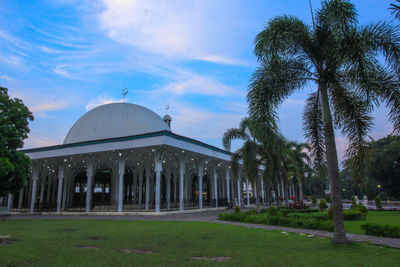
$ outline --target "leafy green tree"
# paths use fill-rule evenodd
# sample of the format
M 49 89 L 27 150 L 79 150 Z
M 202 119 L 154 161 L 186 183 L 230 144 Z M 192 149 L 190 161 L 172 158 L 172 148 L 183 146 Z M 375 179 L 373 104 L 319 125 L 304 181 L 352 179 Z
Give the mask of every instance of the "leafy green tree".
M 332 207 L 334 222 L 334 243 L 347 243 L 344 227 L 342 201 L 339 185 L 339 172 L 334 127 L 342 130 L 349 140 L 349 146 L 346 152 L 346 158 L 356 158 L 353 162 L 353 169 L 358 177 L 362 176 L 367 164 L 365 157 L 367 152 L 365 137 L 370 130 L 372 119 L 369 115 L 374 106 L 383 101 L 390 109 L 390 118 L 396 130 L 400 130 L 400 94 L 397 76 L 400 66 L 400 37 L 398 27 L 382 22 L 368 26 L 358 25 L 357 13 L 353 4 L 346 0 L 322 1 L 321 9 L 317 10 L 315 24 L 313 28 L 293 16 L 280 16 L 271 20 L 263 31 L 258 34 L 255 41 L 255 53 L 261 65 L 254 74 L 249 88 L 248 97 L 250 117 L 261 130 L 266 127 L 277 127 L 277 108 L 288 96 L 310 84 L 316 84 L 316 90 L 308 95 L 304 115 L 304 129 L 316 167 L 327 166 L 327 172 L 331 187 Z
M 0 196 L 3 196 L 9 193 L 14 193 L 20 190 L 25 185 L 28 172 L 30 165 L 30 159 L 21 152 L 16 150 L 23 147 L 23 142 L 29 132 L 28 123 L 33 120 L 32 114 L 20 99 L 12 99 L 8 96 L 8 92 L 7 88 L 0 87 Z

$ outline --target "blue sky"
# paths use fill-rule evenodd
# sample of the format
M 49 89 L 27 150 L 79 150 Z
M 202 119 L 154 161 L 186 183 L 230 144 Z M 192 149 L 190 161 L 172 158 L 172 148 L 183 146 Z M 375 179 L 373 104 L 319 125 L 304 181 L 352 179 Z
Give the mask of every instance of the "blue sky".
M 10 96 L 21 98 L 34 114 L 36 120 L 30 124 L 31 132 L 25 143 L 26 148 L 60 144 L 75 121 L 87 111 L 101 104 L 122 101 L 121 89 L 128 88 L 127 102 L 139 104 L 150 108 L 161 116 L 166 113 L 165 105 L 171 106 L 168 112 L 172 118 L 172 131 L 222 148 L 221 138 L 226 129 L 237 126 L 240 120 L 247 115 L 246 90 L 252 73 L 258 64 L 252 52 L 254 36 L 262 30 L 266 22 L 275 16 L 285 14 L 294 15 L 311 24 L 308 0 L 220 1 L 187 1 L 183 0 L 155 1 L 151 0 L 139 1 L 106 0 L 98 1 L 73 0 L 31 1 L 1 0 L 0 7 L 0 85 L 9 88 Z M 280 127 L 285 136 L 291 140 L 304 141 L 301 118 L 306 91 L 292 96 L 280 107 Z M 393 19 L 387 7 L 395 0 L 358 0 L 353 2 L 359 12 L 359 21 L 364 24 Z M 383 107 L 374 111 L 375 125 L 371 133 L 372 137 L 379 138 L 390 133 L 393 128 L 386 118 L 387 112 Z M 345 138 L 338 134 L 337 141 L 340 160 L 346 145 Z M 319 8 L 320 0 L 312 0 L 313 8 Z

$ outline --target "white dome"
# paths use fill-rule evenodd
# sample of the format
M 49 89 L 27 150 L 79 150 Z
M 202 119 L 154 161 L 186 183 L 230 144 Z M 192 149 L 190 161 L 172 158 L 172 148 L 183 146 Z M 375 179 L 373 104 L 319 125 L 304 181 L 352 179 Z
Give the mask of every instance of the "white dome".
M 168 132 L 170 130 L 167 124 L 155 113 L 149 109 L 139 105 L 127 103 L 112 103 L 99 106 L 83 115 L 72 127 L 68 133 L 63 144 L 67 144 L 101 139 L 112 138 L 142 134 L 167 130 Z

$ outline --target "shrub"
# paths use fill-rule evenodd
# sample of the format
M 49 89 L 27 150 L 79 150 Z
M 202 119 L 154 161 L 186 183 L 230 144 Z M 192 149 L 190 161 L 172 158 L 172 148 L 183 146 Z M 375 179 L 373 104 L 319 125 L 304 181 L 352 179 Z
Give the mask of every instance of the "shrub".
M 289 218 L 302 219 L 308 219 L 323 220 L 327 220 L 327 216 L 325 212 L 317 212 L 313 213 L 291 213 L 287 215 Z
M 325 199 L 327 203 L 331 203 L 331 199 L 330 196 L 327 196 Z
M 380 198 L 378 194 L 375 198 L 375 204 L 377 209 L 382 209 L 382 208 L 381 198 Z
M 365 217 L 368 213 L 368 209 L 361 203 L 359 203 L 356 208 L 355 210 L 357 210 L 361 212 Z
M 277 210 L 274 206 L 270 206 L 272 207 L 269 207 L 267 212 L 269 216 L 276 216 L 278 215 L 278 211 Z
M 395 237 L 399 238 L 400 236 L 400 226 L 383 225 L 368 223 L 366 224 L 361 225 L 361 229 L 363 229 L 367 235 L 371 235 L 389 237 Z
M 294 213 L 307 213 L 320 212 L 320 210 L 315 208 L 304 209 L 300 210 L 286 209 L 283 208 L 279 211 L 281 212 L 283 216 L 287 216 L 287 214 Z
M 268 216 L 265 214 L 261 215 L 250 215 L 246 216 L 242 222 L 258 224 L 268 224 Z
M 219 215 L 219 219 L 223 220 L 232 221 L 241 222 L 245 221 L 246 215 L 247 214 L 241 213 L 220 213 Z
M 366 216 L 360 211 L 355 209 L 351 209 L 349 210 L 345 210 L 344 213 L 344 220 L 348 220 L 352 221 L 359 220 L 365 220 Z
M 240 214 L 240 208 L 237 204 L 234 208 L 234 213 L 238 214 L 239 212 Z
M 357 207 L 357 202 L 355 196 L 353 195 L 351 199 L 351 207 L 352 209 Z
M 327 211 L 327 219 L 333 219 L 333 212 L 332 207 L 329 207 Z
M 289 204 L 286 208 L 290 209 L 294 209 L 299 210 L 308 209 L 309 207 L 302 201 L 296 201 L 293 203 L 289 203 Z
M 319 207 L 321 211 L 326 210 L 324 209 L 328 208 L 328 206 L 325 200 L 321 199 L 319 203 Z
M 316 207 L 317 205 L 317 200 L 315 196 L 312 196 L 312 207 Z

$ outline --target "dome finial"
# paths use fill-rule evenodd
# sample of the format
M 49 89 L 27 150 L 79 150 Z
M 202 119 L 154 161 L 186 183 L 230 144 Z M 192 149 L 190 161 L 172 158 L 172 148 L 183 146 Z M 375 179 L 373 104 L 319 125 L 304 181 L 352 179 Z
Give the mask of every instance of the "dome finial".
M 121 90 L 121 94 L 123 95 L 123 101 L 125 104 L 125 98 L 128 93 L 128 89 L 126 88 L 125 88 Z

